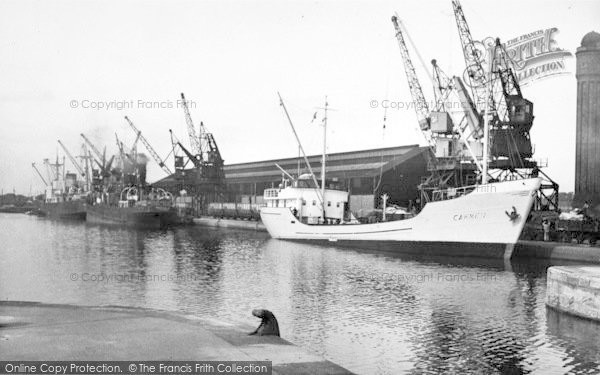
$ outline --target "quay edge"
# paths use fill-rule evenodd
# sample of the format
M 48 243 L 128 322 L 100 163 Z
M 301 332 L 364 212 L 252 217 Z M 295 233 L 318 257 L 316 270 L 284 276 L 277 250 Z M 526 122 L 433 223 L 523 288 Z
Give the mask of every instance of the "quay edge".
M 600 266 L 555 266 L 548 268 L 547 275 L 546 305 L 553 309 L 583 318 L 600 322 Z
M 600 264 L 600 247 L 581 244 L 573 244 L 557 242 L 531 241 L 520 240 L 515 246 L 513 257 L 519 259 L 539 259 L 562 260 L 574 261 Z
M 279 337 L 248 335 L 255 327 L 186 315 L 180 313 L 139 308 L 109 306 L 101 307 L 48 304 L 32 302 L 0 301 L 0 338 L 0 350 L 5 358 L 14 361 L 39 360 L 78 360 L 82 358 L 93 358 L 97 361 L 165 360 L 174 361 L 272 361 L 273 374 L 325 374 L 340 375 L 353 373 Z

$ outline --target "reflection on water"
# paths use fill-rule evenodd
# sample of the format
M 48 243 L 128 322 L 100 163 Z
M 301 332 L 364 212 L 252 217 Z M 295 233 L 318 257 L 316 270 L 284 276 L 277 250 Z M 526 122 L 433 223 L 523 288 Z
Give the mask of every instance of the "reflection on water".
M 361 374 L 445 373 L 600 373 L 600 325 L 547 310 L 544 304 L 547 263 L 514 263 L 507 265 L 500 260 L 419 257 L 314 246 L 273 240 L 263 233 L 213 230 L 199 227 L 181 228 L 169 231 L 141 231 L 76 223 L 59 223 L 21 215 L 1 215 L 0 220 L 0 297 L 4 300 L 23 300 L 94 305 L 122 305 L 164 309 L 256 325 L 250 311 L 255 308 L 266 308 L 276 313 L 283 337 Z

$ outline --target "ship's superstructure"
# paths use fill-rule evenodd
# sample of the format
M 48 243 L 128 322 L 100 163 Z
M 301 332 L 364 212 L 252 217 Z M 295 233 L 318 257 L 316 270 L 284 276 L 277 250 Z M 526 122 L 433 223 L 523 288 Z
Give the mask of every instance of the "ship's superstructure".
M 46 179 L 34 163 L 31 165 L 45 185 L 44 199 L 40 208 L 42 213 L 47 217 L 58 219 L 85 220 L 86 216 L 85 207 L 85 202 L 90 192 L 89 176 L 69 151 L 63 143 L 59 140 L 58 142 L 65 154 L 60 160 L 58 152 L 54 163 L 50 162 L 49 159 L 44 159 L 44 164 L 46 172 Z M 68 157 L 78 173 L 69 172 L 66 168 L 65 158 Z

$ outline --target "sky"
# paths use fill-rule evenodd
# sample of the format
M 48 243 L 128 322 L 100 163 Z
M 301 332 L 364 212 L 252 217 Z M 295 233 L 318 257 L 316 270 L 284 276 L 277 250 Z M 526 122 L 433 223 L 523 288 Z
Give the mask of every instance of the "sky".
M 194 123 L 202 122 L 215 137 L 226 164 L 297 156 L 296 142 L 277 98 L 280 91 L 308 155 L 322 152 L 322 130 L 317 121 L 311 122 L 314 112 L 327 101 L 331 110 L 328 117 L 327 149 L 329 153 L 421 143 L 425 141 L 416 128 L 416 116 L 412 108 L 394 109 L 373 108 L 372 101 L 411 101 L 411 97 L 390 18 L 397 11 L 425 62 L 435 58 L 448 75 L 461 75 L 465 65 L 450 1 L 13 1 L 0 1 L 0 187 L 5 192 L 34 193 L 43 191 L 44 185 L 31 166 L 32 161 L 41 166 L 44 158 L 56 158 L 58 138 L 75 154 L 79 154 L 83 132 L 100 148 L 106 146 L 108 152 L 116 153 L 115 132 L 128 145 L 136 138 L 123 117 L 128 116 L 163 158 L 171 151 L 169 128 L 187 145 L 188 141 L 184 112 L 178 100 L 181 92 L 185 93 Z M 464 12 L 474 38 L 499 37 L 505 41 L 540 29 L 559 28 L 555 39 L 560 47 L 574 53 L 587 31 L 600 31 L 600 1 L 503 1 L 461 0 Z M 523 88 L 523 95 L 534 103 L 536 116 L 531 134 L 535 149 L 535 158 L 547 160 L 546 172 L 561 185 L 561 192 L 574 190 L 576 103 L 575 57 L 566 60 L 568 74 L 537 81 Z M 427 73 L 413 54 L 419 77 L 431 100 Z M 149 164 L 150 181 L 166 176 L 156 163 Z M 74 169 L 67 160 L 67 169 Z

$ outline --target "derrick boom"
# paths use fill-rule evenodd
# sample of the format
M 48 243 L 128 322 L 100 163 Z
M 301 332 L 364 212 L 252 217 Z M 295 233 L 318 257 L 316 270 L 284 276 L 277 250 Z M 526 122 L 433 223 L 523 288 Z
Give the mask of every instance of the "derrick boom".
M 152 157 L 155 161 L 162 169 L 167 175 L 171 175 L 172 173 L 168 167 L 164 163 L 154 149 L 145 138 L 142 134 L 140 130 L 138 130 L 130 119 L 125 115 L 125 119 L 144 145 Z

